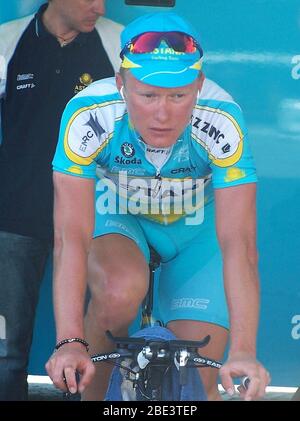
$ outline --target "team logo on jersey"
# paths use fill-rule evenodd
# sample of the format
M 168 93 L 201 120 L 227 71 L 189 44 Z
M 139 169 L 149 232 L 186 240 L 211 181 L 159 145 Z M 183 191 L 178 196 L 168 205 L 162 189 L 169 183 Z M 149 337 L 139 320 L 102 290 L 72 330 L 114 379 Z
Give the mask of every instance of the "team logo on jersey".
M 228 167 L 237 163 L 241 158 L 243 150 L 243 142 L 244 134 L 238 122 L 232 114 L 224 110 L 212 107 L 208 105 L 197 105 L 195 108 L 191 123 L 192 125 L 192 138 L 204 148 L 207 152 L 214 165 L 221 167 Z M 234 172 L 227 174 L 227 178 L 236 177 L 238 173 Z
M 86 86 L 87 86 L 92 83 L 93 80 L 90 74 L 86 73 L 84 73 L 84 75 L 83 73 L 79 79 L 82 84 Z
M 97 112 L 87 107 L 78 109 L 71 117 L 65 129 L 64 140 L 64 146 L 66 155 L 73 163 L 86 166 L 91 164 L 95 158 L 107 144 L 111 137 L 101 125 L 97 117 Z
M 135 151 L 134 146 L 130 143 L 126 142 L 121 145 L 121 151 L 123 155 L 124 156 L 128 158 L 129 158 L 135 155 Z
M 194 166 L 190 166 L 192 167 L 186 167 L 178 168 L 171 170 L 171 173 L 174 174 L 184 174 L 188 173 L 189 174 L 196 170 L 196 167 Z
M 83 73 L 79 78 L 79 82 L 75 87 L 74 92 L 75 94 L 83 90 L 84 89 L 93 82 L 93 79 L 91 75 L 87 73 Z
M 32 73 L 28 73 L 26 74 L 18 74 L 17 77 L 17 82 L 24 82 L 22 83 L 17 85 L 16 88 L 18 90 L 31 89 L 35 88 L 36 85 L 35 84 L 32 80 L 32 82 L 29 81 L 34 79 L 34 74 Z M 0 81 L 1 79 L 1 69 L 0 71 Z M 1 64 L 0 62 L 0 66 L 1 68 Z
M 91 128 L 99 139 L 105 132 L 105 131 L 101 125 L 100 124 L 97 118 L 97 115 L 93 116 L 91 113 L 89 120 L 83 125 Z
M 18 82 L 21 81 L 34 79 L 34 74 L 32 73 L 28 73 L 26 74 L 18 74 L 17 76 L 17 80 Z

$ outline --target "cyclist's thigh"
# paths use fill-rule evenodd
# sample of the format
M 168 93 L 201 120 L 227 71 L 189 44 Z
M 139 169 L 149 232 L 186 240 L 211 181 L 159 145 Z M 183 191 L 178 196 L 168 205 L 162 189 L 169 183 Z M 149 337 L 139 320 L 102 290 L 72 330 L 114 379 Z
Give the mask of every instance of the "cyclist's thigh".
M 110 291 L 118 288 L 120 291 L 126 289 L 134 294 L 143 294 L 147 286 L 148 278 L 148 271 L 149 249 L 141 228 L 133 215 L 97 215 L 94 233 L 94 237 L 89 255 L 89 271 L 88 276 L 90 289 L 95 292 L 102 292 L 109 287 Z M 137 290 L 131 289 L 134 287 L 138 288 Z
M 164 322 L 166 323 L 172 320 L 193 320 L 197 321 L 217 324 L 225 328 L 229 326 L 227 305 L 225 295 L 223 283 L 222 262 L 221 252 L 218 243 L 213 222 L 213 218 L 207 218 L 207 222 L 203 227 L 198 229 L 198 234 L 192 239 L 191 239 L 186 247 L 180 250 L 176 257 L 162 265 L 159 286 L 159 301 L 160 311 Z
M 142 228 L 141 227 L 137 217 L 128 213 L 122 214 L 110 212 L 104 213 L 99 213 L 99 205 L 98 201 L 101 196 L 101 192 L 95 191 L 95 224 L 93 236 L 94 239 L 105 236 L 109 234 L 117 234 L 133 241 L 144 256 L 147 262 L 149 262 L 150 254 L 148 245 Z M 112 210 L 117 209 L 112 206 Z M 115 200 L 113 197 L 111 200 Z

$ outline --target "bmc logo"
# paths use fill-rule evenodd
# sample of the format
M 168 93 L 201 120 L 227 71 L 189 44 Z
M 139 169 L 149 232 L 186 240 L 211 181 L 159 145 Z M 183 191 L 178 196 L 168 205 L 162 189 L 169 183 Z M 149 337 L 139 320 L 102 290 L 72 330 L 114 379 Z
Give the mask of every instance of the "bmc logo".
M 294 315 L 292 318 L 291 323 L 294 325 L 292 329 L 291 334 L 292 338 L 296 340 L 299 339 L 300 339 L 300 314 L 298 315 Z

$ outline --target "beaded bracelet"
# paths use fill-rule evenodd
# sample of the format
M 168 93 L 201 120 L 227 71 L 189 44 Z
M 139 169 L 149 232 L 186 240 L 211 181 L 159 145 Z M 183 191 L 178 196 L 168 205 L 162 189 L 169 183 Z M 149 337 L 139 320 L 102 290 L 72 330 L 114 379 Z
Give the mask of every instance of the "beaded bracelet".
M 57 343 L 55 347 L 55 351 L 59 349 L 59 348 L 65 344 L 74 342 L 78 342 L 84 345 L 86 349 L 87 353 L 89 350 L 89 345 L 84 339 L 80 338 L 66 338 L 68 339 L 64 339 Z

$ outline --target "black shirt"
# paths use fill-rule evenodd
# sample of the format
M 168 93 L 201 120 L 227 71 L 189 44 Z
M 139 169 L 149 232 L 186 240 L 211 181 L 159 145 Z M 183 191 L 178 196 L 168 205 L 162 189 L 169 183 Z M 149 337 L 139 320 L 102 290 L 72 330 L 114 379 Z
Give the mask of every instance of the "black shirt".
M 47 31 L 42 22 L 41 16 L 48 5 L 43 5 L 25 30 L 8 65 L 6 94 L 2 101 L 1 115 L 2 119 L 2 142 L 0 149 L 0 230 L 11 232 L 44 240 L 53 240 L 53 206 L 52 159 L 55 151 L 58 135 L 61 115 L 68 100 L 92 81 L 112 76 L 114 72 L 98 33 L 95 29 L 90 33 L 80 33 L 74 41 L 64 47 Z

